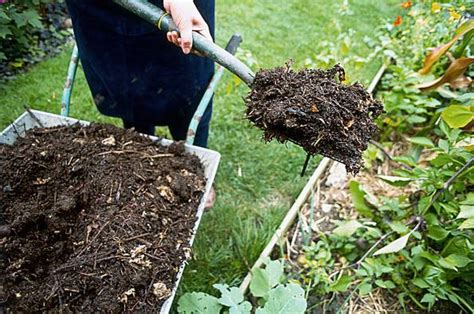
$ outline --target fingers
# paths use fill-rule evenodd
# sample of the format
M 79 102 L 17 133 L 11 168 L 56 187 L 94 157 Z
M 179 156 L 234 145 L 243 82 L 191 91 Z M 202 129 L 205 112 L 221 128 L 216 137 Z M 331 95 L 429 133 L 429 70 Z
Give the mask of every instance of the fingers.
M 163 0 L 164 8 L 172 17 L 180 33 L 174 31 L 166 33 L 167 40 L 181 48 L 184 54 L 188 54 L 192 51 L 193 41 L 192 32 L 194 31 L 198 32 L 208 40 L 213 41 L 209 28 L 205 21 L 194 4 L 192 0 Z
M 166 36 L 168 41 L 172 43 L 177 46 L 180 46 L 180 40 L 178 32 L 174 31 L 172 32 L 167 32 Z
M 191 21 L 187 21 L 182 23 L 180 24 L 182 25 L 178 25 L 178 27 L 180 31 L 180 46 L 184 54 L 188 54 L 191 52 L 192 44 L 192 25 Z
M 207 25 L 208 24 L 205 24 L 199 27 L 195 27 L 194 30 L 198 32 L 202 35 L 207 39 L 213 42 L 213 39 L 209 29 Z

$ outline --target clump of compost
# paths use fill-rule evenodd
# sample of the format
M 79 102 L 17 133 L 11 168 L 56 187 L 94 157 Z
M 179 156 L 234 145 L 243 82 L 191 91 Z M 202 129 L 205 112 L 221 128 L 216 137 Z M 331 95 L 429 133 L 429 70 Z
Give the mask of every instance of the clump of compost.
M 12 146 L 0 145 L 0 208 L 1 212 L 0 239 L 2 285 L 0 310 L 13 313 L 46 312 L 150 312 L 158 312 L 162 304 L 171 294 L 179 267 L 190 253 L 189 242 L 196 219 L 196 212 L 206 183 L 202 166 L 198 157 L 186 153 L 182 144 L 165 147 L 133 131 L 105 125 L 93 124 L 87 127 L 76 125 L 68 127 L 40 128 L 30 130 Z
M 257 73 L 246 101 L 247 109 L 247 118 L 264 131 L 264 140 L 269 141 L 275 138 L 281 142 L 290 141 L 299 145 L 310 154 L 319 154 L 345 164 L 349 172 L 357 173 L 362 165 L 362 153 L 367 147 L 368 142 L 377 130 L 374 119 L 382 113 L 383 107 L 379 101 L 374 100 L 361 84 L 345 85 L 341 83 L 345 76 L 344 70 L 339 64 L 328 70 L 310 69 L 304 69 L 300 71 L 294 71 L 288 65 L 268 70 L 264 69 Z

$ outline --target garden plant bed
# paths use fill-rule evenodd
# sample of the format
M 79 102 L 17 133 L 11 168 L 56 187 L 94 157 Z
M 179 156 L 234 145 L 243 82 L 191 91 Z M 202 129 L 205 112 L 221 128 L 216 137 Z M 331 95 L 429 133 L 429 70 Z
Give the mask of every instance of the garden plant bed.
M 310 278 L 316 262 L 320 262 L 317 258 L 313 261 L 305 256 L 305 247 L 312 242 L 316 243 L 323 237 L 330 236 L 336 228 L 339 221 L 356 220 L 360 218 L 353 205 L 349 187 L 351 180 L 355 180 L 368 189 L 370 195 L 393 197 L 399 192 L 392 189 L 389 185 L 374 176 L 379 175 L 386 175 L 391 168 L 388 162 L 373 168 L 362 170 L 355 178 L 342 170 L 344 166 L 339 163 L 332 163 L 321 177 L 315 184 L 312 196 L 302 208 L 300 213 L 298 222 L 290 229 L 286 243 L 286 253 L 289 276 L 299 280 L 303 278 Z M 313 294 L 308 300 L 308 307 L 311 313 L 336 313 L 341 310 L 348 313 L 394 313 L 403 312 L 396 295 L 391 295 L 389 291 L 380 288 L 374 290 L 369 294 L 362 297 L 350 291 L 319 296 Z M 331 272 L 327 274 L 334 281 L 344 273 L 340 270 L 348 271 L 348 261 L 342 256 L 331 256 L 332 262 Z M 368 245 L 362 236 L 355 250 L 369 249 Z M 327 265 L 323 262 L 322 267 Z M 308 282 L 304 284 L 312 284 Z
M 200 157 L 186 153 L 183 144 L 160 145 L 132 130 L 125 130 L 107 125 L 93 124 L 86 126 L 77 125 L 31 129 L 13 145 L 0 145 L 0 200 L 2 211 L 1 244 L 4 255 L 2 273 L 7 311 L 17 312 L 60 310 L 85 312 L 98 311 L 157 311 L 171 295 L 182 263 L 190 255 L 190 240 L 198 217 L 196 213 L 207 183 Z
M 247 118 L 264 131 L 264 140 L 269 141 L 275 138 L 281 142 L 290 141 L 302 146 L 310 155 L 319 154 L 344 163 L 350 172 L 357 173 L 362 165 L 362 152 L 367 148 L 367 144 L 377 130 L 374 120 L 383 112 L 383 105 L 378 101 L 373 99 L 360 83 L 349 85 L 341 84 L 345 79 L 345 71 L 339 64 L 328 70 L 308 69 L 295 71 L 288 66 L 258 72 L 252 85 L 252 89 L 246 100 L 247 106 Z
M 344 165 L 335 162 L 330 165 L 314 186 L 312 195 L 301 209 L 298 220 L 288 232 L 283 250 L 284 250 L 288 276 L 300 282 L 305 289 L 319 291 L 319 293 L 309 293 L 308 302 L 309 313 L 400 313 L 406 311 L 410 313 L 426 313 L 407 297 L 404 301 L 404 309 L 396 292 L 389 282 L 397 280 L 389 270 L 374 262 L 374 252 L 390 242 L 388 238 L 396 232 L 381 235 L 373 228 L 378 224 L 361 214 L 358 201 L 354 200 L 354 189 L 361 189 L 367 207 L 376 208 L 381 206 L 381 201 L 410 195 L 417 192 L 416 186 L 410 184 L 396 189 L 380 178 L 385 176 L 389 177 L 394 169 L 400 168 L 401 164 L 390 160 L 379 151 L 377 161 L 372 161 L 371 167 L 363 169 L 357 176 L 350 175 L 344 170 Z M 367 271 L 372 266 L 381 273 L 370 282 L 374 286 L 366 293 L 362 294 L 361 289 L 362 280 L 356 278 L 346 282 L 343 277 Z M 429 313 L 463 313 L 463 309 L 450 301 L 437 302 Z M 385 150 L 390 157 L 404 155 L 410 146 L 405 142 L 400 142 Z M 413 229 L 418 222 L 410 216 L 400 228 Z M 436 156 L 425 152 L 420 158 L 419 164 L 426 164 Z M 392 257 L 392 265 L 402 262 L 407 257 L 401 253 Z M 340 245 L 330 246 L 324 245 L 318 246 L 317 242 L 334 244 L 340 240 Z M 426 232 L 426 226 L 421 224 L 420 230 Z M 370 242 L 366 241 L 370 237 L 375 238 Z M 322 293 L 323 289 L 329 289 L 327 293 Z M 275 249 L 273 255 L 279 256 Z M 315 278 L 321 281 L 315 283 Z M 373 232 L 372 236 L 366 235 Z M 329 281 L 329 286 L 324 287 Z

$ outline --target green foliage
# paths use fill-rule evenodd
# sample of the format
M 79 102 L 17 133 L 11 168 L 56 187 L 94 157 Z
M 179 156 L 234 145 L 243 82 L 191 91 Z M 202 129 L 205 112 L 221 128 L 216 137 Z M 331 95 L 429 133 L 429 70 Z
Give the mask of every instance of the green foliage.
M 386 73 L 380 83 L 378 96 L 382 98 L 386 113 L 379 123 L 383 130 L 382 139 L 387 139 L 393 133 L 413 134 L 420 126 L 432 127 L 442 109 L 452 103 L 452 98 L 460 96 L 455 92 L 445 92 L 441 90 L 437 92 L 443 94 L 443 97 L 437 97 L 436 93 L 427 94 L 418 89 L 420 83 L 427 83 L 437 77 L 441 77 L 450 64 L 450 60 L 442 49 L 434 48 L 448 42 L 447 49 L 451 47 L 457 48 L 463 46 L 462 53 L 467 56 L 472 53 L 465 40 L 471 38 L 471 32 L 456 32 L 459 24 L 453 21 L 451 16 L 452 12 L 464 13 L 461 5 L 453 3 L 443 3 L 441 11 L 431 11 L 431 2 L 418 2 L 403 14 L 403 22 L 398 26 L 387 24 L 378 30 L 379 46 L 386 56 L 394 60 L 388 66 Z M 428 57 L 430 61 L 426 71 L 431 71 L 433 75 L 423 76 L 417 72 L 423 67 L 425 56 L 430 48 L 434 52 Z M 472 20 L 463 23 L 464 25 L 473 26 Z M 463 41 L 457 41 L 452 37 L 463 38 Z M 466 89 L 465 85 L 459 88 Z M 460 28 L 469 30 L 470 28 Z
M 358 182 L 353 180 L 354 181 L 351 181 L 349 186 L 352 197 L 353 203 L 356 210 L 362 215 L 366 217 L 371 218 L 373 215 L 371 210 L 367 205 L 365 200 L 366 194 L 366 193 L 363 189 Z
M 470 123 L 474 120 L 474 112 L 473 110 L 474 106 L 451 105 L 444 109 L 441 115 L 442 119 L 452 128 L 459 128 L 464 127 Z
M 306 309 L 306 301 L 304 295 L 304 290 L 298 285 L 293 283 L 283 284 L 281 282 L 283 271 L 283 263 L 279 261 L 273 261 L 267 260 L 265 269 L 258 269 L 254 271 L 250 285 L 250 291 L 254 298 L 260 298 L 256 307 L 255 313 L 265 314 L 276 313 L 304 313 Z M 244 295 L 238 287 L 229 287 L 228 285 L 216 284 L 213 287 L 220 291 L 222 297 L 218 298 L 204 293 L 200 293 L 193 292 L 184 294 L 180 299 L 178 303 L 178 312 L 187 314 L 194 313 L 220 313 L 221 309 L 225 308 L 229 314 L 249 314 L 252 310 L 252 305 L 249 301 L 244 301 Z
M 193 293 L 188 293 L 182 296 L 179 301 L 179 306 L 178 311 L 181 313 L 189 314 L 208 313 L 212 314 L 216 313 L 220 313 L 222 306 L 217 298 L 208 294 L 199 292 L 191 292 Z
M 55 26 L 51 25 L 51 21 L 47 21 L 42 15 L 46 5 L 56 3 L 59 1 L 45 0 L 16 0 L 12 1 L 7 1 L 0 5 L 0 62 L 5 63 L 7 62 L 9 67 L 13 69 L 23 67 L 26 62 L 33 62 L 35 58 L 41 57 L 46 53 L 38 47 L 39 37 L 41 33 L 60 38 L 64 37 L 64 34 L 56 30 Z
M 212 286 L 217 289 L 221 292 L 221 296 L 219 300 L 218 299 L 219 303 L 225 306 L 229 307 L 229 314 L 239 314 L 250 313 L 252 306 L 248 301 L 244 301 L 244 297 L 242 293 L 239 288 L 235 287 L 229 288 L 227 285 L 216 284 Z
M 281 278 L 283 274 L 283 264 L 278 261 L 268 261 L 265 268 L 260 268 L 255 270 L 252 275 L 252 280 L 250 284 L 250 290 L 253 295 L 257 297 L 262 297 L 267 299 L 269 291 L 273 288 L 279 283 Z
M 257 308 L 255 314 L 270 314 L 301 313 L 305 313 L 306 307 L 306 302 L 304 296 L 304 290 L 300 286 L 292 283 L 285 285 L 280 285 L 274 289 L 270 290 L 268 296 L 268 300 L 263 307 Z
M 472 291 L 472 273 L 474 269 L 474 193 L 470 192 L 474 186 L 474 155 L 469 145 L 462 146 L 471 135 L 449 127 L 441 120 L 435 131 L 438 140 L 417 138 L 413 141 L 414 145 L 422 144 L 433 157 L 428 167 L 417 165 L 413 166 L 412 157 L 400 158 L 400 162 L 407 161 L 411 169 L 400 168 L 393 171 L 397 176 L 379 176 L 386 182 L 397 188 L 403 188 L 406 183 L 410 183 L 415 190 L 411 195 L 402 195 L 389 201 L 383 198 L 372 203 L 380 203 L 376 210 L 370 209 L 367 199 L 367 195 L 361 185 L 351 182 L 351 190 L 354 206 L 369 209 L 372 213 L 371 221 L 362 222 L 355 220 L 343 222 L 328 236 L 322 237 L 317 243 L 305 248 L 305 257 L 298 260 L 306 270 L 303 274 L 304 282 L 310 283 L 311 291 L 321 294 L 354 290 L 363 295 L 370 293 L 374 287 L 393 289 L 403 298 L 409 297 L 421 307 L 426 306 L 430 308 L 439 300 L 449 300 L 469 310 L 473 308 L 472 301 L 466 291 Z M 383 236 L 391 240 L 378 250 L 369 251 L 369 244 L 361 247 L 360 243 L 374 243 Z M 338 256 L 342 256 L 350 263 L 345 265 L 346 270 L 334 272 L 334 259 Z M 338 280 L 332 279 L 339 274 Z

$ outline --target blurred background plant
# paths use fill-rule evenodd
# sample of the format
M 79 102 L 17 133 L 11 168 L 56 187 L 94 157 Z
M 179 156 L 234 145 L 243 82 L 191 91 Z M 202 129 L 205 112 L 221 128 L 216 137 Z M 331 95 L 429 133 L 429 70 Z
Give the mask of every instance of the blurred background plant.
M 60 46 L 65 43 L 72 33 L 67 30 L 68 25 L 65 22 L 67 15 L 65 5 L 63 1 L 41 0 L 4 0 L 0 2 L 0 78 L 5 79 L 13 75 L 27 66 L 60 52 Z
M 379 94 L 385 105 L 386 114 L 379 126 L 384 130 L 381 141 L 390 138 L 397 141 L 397 135 L 403 133 L 412 134 L 432 129 L 442 110 L 453 102 L 464 103 L 472 102 L 472 97 L 466 96 L 460 97 L 458 91 L 463 94 L 470 91 L 472 72 L 468 67 L 474 60 L 471 56 L 473 51 L 472 40 L 474 33 L 474 21 L 472 17 L 474 8 L 469 1 L 451 1 L 447 3 L 429 2 L 422 2 L 414 3 L 408 1 L 403 3 L 405 9 L 403 14 L 398 16 L 392 23 L 387 23 L 379 30 L 378 43 L 372 43 L 375 49 L 381 47 L 388 66 L 387 70 L 379 86 Z M 444 83 L 450 83 L 451 90 L 444 87 Z

